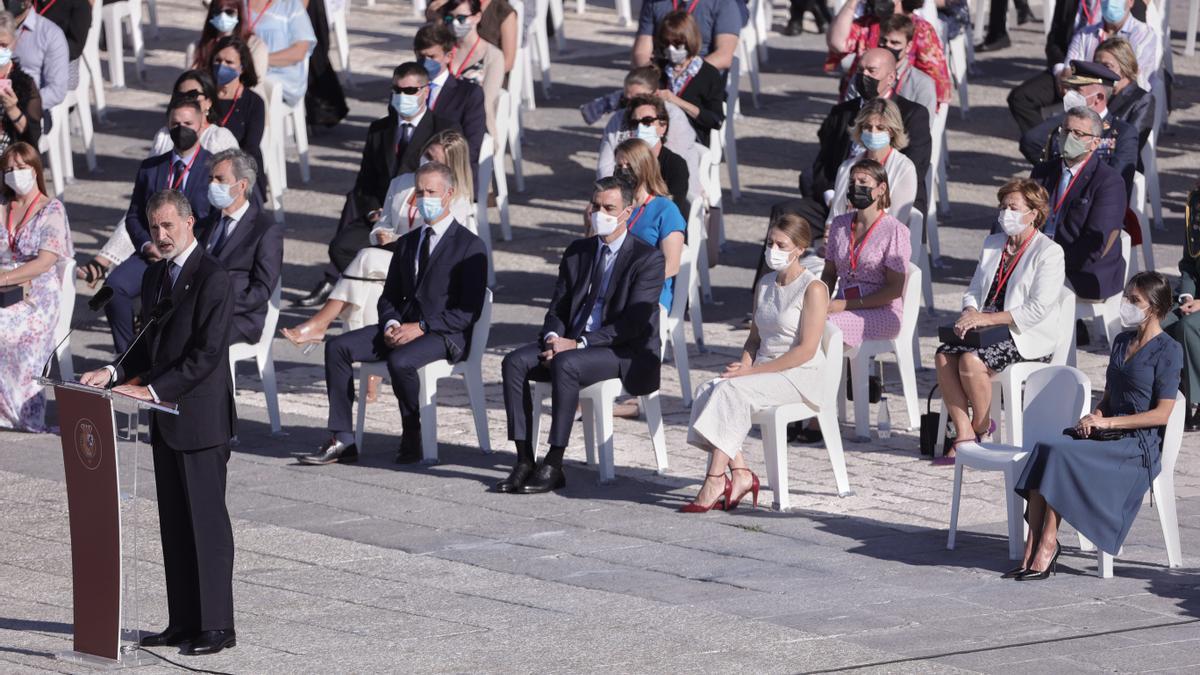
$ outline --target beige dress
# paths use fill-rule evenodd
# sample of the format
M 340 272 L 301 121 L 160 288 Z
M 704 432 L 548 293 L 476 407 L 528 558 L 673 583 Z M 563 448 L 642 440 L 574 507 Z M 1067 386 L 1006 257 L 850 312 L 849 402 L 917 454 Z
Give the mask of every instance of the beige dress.
M 819 349 L 811 360 L 802 365 L 780 372 L 757 374 L 729 379 L 716 378 L 705 383 L 697 389 L 693 406 L 688 438 L 689 444 L 711 451 L 717 449 L 733 458 L 740 451 L 753 425 L 752 419 L 755 414 L 767 408 L 801 401 L 817 411 L 821 384 L 817 375 L 825 355 Z M 806 269 L 799 277 L 786 286 L 778 285 L 776 272 L 770 272 L 763 276 L 756 289 L 756 306 L 754 320 L 761 342 L 753 362 L 759 364 L 772 361 L 799 344 L 802 338 L 800 329 L 805 293 L 810 283 L 822 283 L 816 275 Z

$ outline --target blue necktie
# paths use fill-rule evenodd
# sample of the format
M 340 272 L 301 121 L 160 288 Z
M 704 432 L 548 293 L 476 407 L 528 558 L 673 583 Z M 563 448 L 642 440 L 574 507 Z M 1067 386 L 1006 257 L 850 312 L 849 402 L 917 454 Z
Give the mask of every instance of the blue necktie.
M 1061 204 L 1060 208 L 1053 212 L 1046 229 L 1045 235 L 1053 239 L 1058 225 L 1063 213 L 1061 206 L 1065 206 L 1065 197 L 1072 178 L 1071 172 L 1064 167 L 1060 180 L 1051 205 L 1053 207 Z

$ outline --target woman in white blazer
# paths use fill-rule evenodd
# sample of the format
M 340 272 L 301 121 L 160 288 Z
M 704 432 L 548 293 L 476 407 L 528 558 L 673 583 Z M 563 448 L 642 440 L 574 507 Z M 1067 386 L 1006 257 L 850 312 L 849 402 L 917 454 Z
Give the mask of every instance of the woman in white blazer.
M 1027 178 L 1008 182 L 998 191 L 1000 232 L 985 238 L 979 263 L 962 301 L 963 310 L 954 330 L 961 336 L 971 329 L 992 326 L 1007 326 L 1010 336 L 983 348 L 944 344 L 938 347 L 935 364 L 944 404 L 957 432 L 954 444 L 937 463 L 952 464 L 955 450 L 960 444 L 988 440 L 995 427 L 989 413 L 992 392 L 990 378 L 1013 363 L 1024 361 L 1049 361 L 1057 340 L 1059 300 L 1064 284 L 1064 254 L 1061 246 L 1039 231 L 1048 214 L 1048 195 L 1044 188 Z

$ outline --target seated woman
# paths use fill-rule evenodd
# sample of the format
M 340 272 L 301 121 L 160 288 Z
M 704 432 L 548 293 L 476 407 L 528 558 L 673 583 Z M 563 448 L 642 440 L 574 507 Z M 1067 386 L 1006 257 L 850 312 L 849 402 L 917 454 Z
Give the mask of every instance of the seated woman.
M 1178 306 L 1165 319 L 1162 326 L 1182 347 L 1185 363 L 1181 387 L 1189 407 L 1185 429 L 1190 432 L 1200 430 L 1200 302 L 1197 291 L 1200 286 L 1200 184 L 1188 195 L 1185 212 L 1185 238 L 1183 254 L 1178 266 L 1181 277 L 1177 298 Z
M 969 286 L 962 299 L 963 312 L 955 324 L 955 331 L 960 337 L 970 329 L 1005 325 L 1011 336 L 984 348 L 945 344 L 938 346 L 935 365 L 944 406 L 957 432 L 956 440 L 934 464 L 953 464 L 958 445 L 989 440 L 996 423 L 990 418 L 991 377 L 1014 363 L 1026 361 L 1049 362 L 1057 341 L 1059 298 L 1065 285 L 1063 248 L 1040 231 L 1049 213 L 1049 198 L 1044 188 L 1029 179 L 1014 179 L 997 191 L 1000 211 L 997 220 L 1002 231 L 985 238 L 980 259 Z
M 0 48 L 9 51 L 9 58 L 0 65 L 0 80 L 7 80 L 10 86 L 0 88 L 0 106 L 4 107 L 0 118 L 0 154 L 12 145 L 21 141 L 37 148 L 41 136 L 43 111 L 42 101 L 37 83 L 21 69 L 19 62 L 10 55 L 16 42 L 15 33 L 16 27 L 11 15 L 0 14 Z
M 248 46 L 252 57 L 254 72 L 261 75 L 267 72 L 268 64 L 268 52 L 266 44 L 254 33 L 251 24 L 246 18 L 244 3 L 240 0 L 214 0 L 209 4 L 205 23 L 199 39 L 195 44 L 194 54 L 190 69 L 201 70 L 211 68 L 214 57 L 219 50 L 216 45 L 223 37 L 237 37 Z
M 688 443 L 711 453 L 706 478 L 695 500 L 680 509 L 686 513 L 700 513 L 715 509 L 733 510 L 749 492 L 756 507 L 760 480 L 749 468 L 741 449 L 752 427 L 753 415 L 765 408 L 801 401 L 816 410 L 822 384 L 816 375 L 825 358 L 820 348 L 830 302 L 827 285 L 800 264 L 799 258 L 812 241 L 808 222 L 790 213 L 776 221 L 768 233 L 769 246 L 765 257 L 772 270 L 763 277 L 756 288 L 754 318 L 740 360 L 730 364 L 721 376 L 698 387 L 689 425 Z
M 701 38 L 696 22 L 684 9 L 665 15 L 654 40 L 655 52 L 661 56 L 663 78 L 657 95 L 664 101 L 678 106 L 686 113 L 700 143 L 705 147 L 709 146 L 711 133 L 721 127 L 724 121 L 725 78 L 719 71 L 700 56 Z
M 1085 436 L 1096 430 L 1125 432 L 1119 440 L 1077 440 L 1064 436 L 1059 440 L 1040 442 L 1033 448 L 1014 490 L 1028 501 L 1026 516 L 1029 532 L 1021 565 L 1003 576 L 1020 580 L 1042 580 L 1053 574 L 1060 549 L 1057 539 L 1059 524 L 1064 518 L 1081 534 L 1106 553 L 1117 555 L 1148 489 L 1161 468 L 1162 434 L 1177 399 L 1183 358 L 1181 346 L 1161 331 L 1160 322 L 1172 308 L 1171 288 L 1163 274 L 1142 271 L 1127 283 L 1119 312 L 1124 331 L 1115 338 L 1106 375 L 1105 391 L 1094 411 L 1079 420 L 1076 427 Z
M 849 209 L 846 198 L 850 183 L 850 169 L 862 158 L 874 160 L 883 166 L 888 178 L 890 202 L 887 213 L 906 225 L 916 196 L 918 179 L 913 163 L 901 152 L 895 152 L 908 146 L 908 140 L 899 109 L 892 100 L 876 98 L 865 103 L 860 111 L 850 132 L 855 144 L 864 148 L 862 152 L 851 157 L 841 164 L 836 176 L 832 199 L 828 202 L 829 212 L 825 222 L 826 231 L 834 218 L 844 214 Z
M 254 158 L 258 171 L 258 187 L 260 194 L 265 194 L 265 173 L 263 169 L 262 144 L 266 120 L 266 103 L 254 90 L 258 83 L 258 74 L 247 43 L 235 36 L 228 36 L 220 39 L 216 44 L 210 67 L 218 89 L 213 112 L 219 126 L 230 132 L 241 149 Z
M 262 39 L 268 49 L 268 66 L 265 77 L 280 86 L 284 104 L 290 107 L 304 99 L 308 85 L 308 60 L 316 46 L 317 39 L 310 19 L 302 0 L 248 0 L 249 30 Z
M 631 99 L 625 113 L 625 124 L 633 137 L 646 143 L 657 162 L 661 176 L 666 186 L 671 199 L 684 217 L 689 213 L 689 193 L 690 173 L 687 161 L 666 147 L 663 142 L 669 130 L 669 119 L 665 103 L 656 96 L 639 96 Z
M 464 0 L 460 3 L 448 2 L 442 7 L 442 19 L 454 35 L 457 45 L 450 51 L 448 67 L 451 75 L 459 79 L 469 81 L 481 87 L 484 93 L 487 132 L 494 138 L 498 137 L 495 125 L 496 109 L 506 75 L 504 55 L 500 49 L 481 37 L 477 29 L 482 17 L 481 0 Z
M 8 223 L 8 246 L 0 247 L 0 286 L 20 285 L 24 290 L 24 301 L 0 309 L 0 428 L 36 432 L 46 431 L 44 424 L 45 401 L 42 387 L 35 380 L 54 350 L 62 287 L 61 279 L 63 268 L 74 254 L 65 208 L 59 200 L 50 198 L 46 191 L 40 154 L 34 147 L 23 142 L 16 142 L 8 147 L 0 158 L 0 168 L 3 172 L 3 186 L 0 190 L 0 218 Z
M 1135 54 L 1128 40 L 1122 37 L 1110 37 L 1095 48 L 1092 60 L 1105 66 L 1121 77 L 1113 86 L 1112 94 L 1109 99 L 1108 110 L 1114 117 L 1128 123 L 1137 129 L 1139 141 L 1139 171 L 1141 162 L 1140 151 L 1148 140 L 1154 118 L 1154 98 L 1152 94 L 1138 85 L 1139 77 L 1139 65 Z
M 476 29 L 478 34 L 483 40 L 500 49 L 504 57 L 504 74 L 512 71 L 517 55 L 518 31 L 524 28 L 517 25 L 517 17 L 515 9 L 505 0 L 481 0 L 478 4 L 480 9 Z M 428 4 L 426 11 L 426 20 L 430 22 L 439 20 L 445 15 L 447 6 L 453 4 L 453 0 L 434 0 Z M 526 3 L 526 18 L 527 22 L 531 19 L 530 14 L 533 10 L 533 3 Z M 454 5 L 457 15 L 459 5 Z

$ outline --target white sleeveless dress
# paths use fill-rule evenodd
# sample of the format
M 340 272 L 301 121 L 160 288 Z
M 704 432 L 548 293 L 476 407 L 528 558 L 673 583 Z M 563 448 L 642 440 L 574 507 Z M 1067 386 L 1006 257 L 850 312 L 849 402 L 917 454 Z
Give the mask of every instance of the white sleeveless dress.
M 824 361 L 824 354 L 819 349 L 814 357 L 804 364 L 781 372 L 758 374 L 730 379 L 716 378 L 704 383 L 697 389 L 693 406 L 688 437 L 689 444 L 711 451 L 717 448 L 732 458 L 740 451 L 752 427 L 752 416 L 766 408 L 802 401 L 816 410 L 821 386 L 818 376 L 819 369 Z M 756 289 L 756 305 L 754 320 L 761 342 L 753 362 L 760 364 L 776 359 L 800 343 L 802 337 L 800 329 L 805 294 L 810 283 L 822 283 L 816 275 L 806 269 L 799 277 L 784 287 L 776 283 L 777 273 L 770 272 L 763 276 Z

